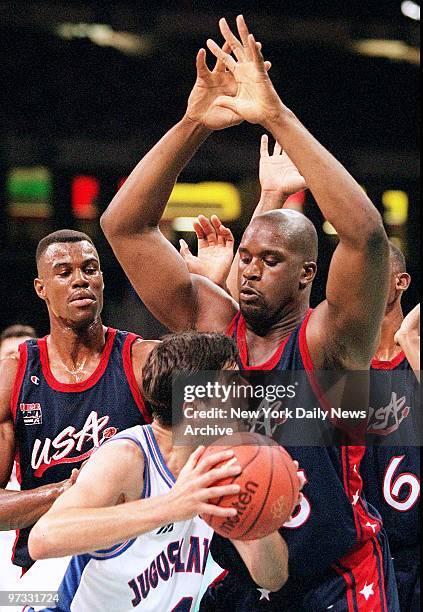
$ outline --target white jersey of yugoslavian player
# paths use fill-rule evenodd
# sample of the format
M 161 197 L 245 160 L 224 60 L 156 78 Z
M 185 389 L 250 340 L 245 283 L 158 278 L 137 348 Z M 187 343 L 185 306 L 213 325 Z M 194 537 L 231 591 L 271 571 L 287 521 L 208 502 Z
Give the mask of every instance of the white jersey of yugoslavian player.
M 189 520 L 168 524 L 108 549 L 72 557 L 60 586 L 58 601 L 54 610 L 78 612 L 113 610 L 113 612 L 125 612 L 138 609 L 148 612 L 188 612 L 193 611 L 199 593 L 206 564 L 213 531 L 200 517 Z M 176 481 L 165 463 L 150 425 L 133 427 L 117 434 L 108 444 L 118 439 L 131 439 L 141 448 L 145 460 L 143 498 L 166 494 Z

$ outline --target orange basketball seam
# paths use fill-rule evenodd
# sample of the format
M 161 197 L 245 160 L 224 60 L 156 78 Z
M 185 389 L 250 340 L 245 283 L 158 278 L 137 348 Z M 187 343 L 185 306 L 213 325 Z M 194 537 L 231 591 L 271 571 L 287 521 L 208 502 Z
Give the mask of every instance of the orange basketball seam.
M 256 458 L 260 452 L 260 450 L 261 446 L 257 445 L 258 449 L 255 455 L 243 466 L 242 467 L 243 470 L 249 466 Z M 209 526 L 213 527 L 213 522 L 217 519 L 222 517 L 210 516 L 212 515 L 207 515 L 209 518 L 208 522 Z M 253 447 L 253 445 L 249 445 L 241 444 L 243 445 L 238 445 L 234 447 L 232 447 L 233 449 L 237 448 L 241 448 L 246 446 L 250 446 Z M 215 503 L 214 505 L 219 505 L 222 500 L 225 496 L 221 496 Z M 233 484 L 233 483 L 240 475 L 233 477 L 229 484 Z M 210 504 L 210 499 L 209 502 Z
M 260 452 L 260 450 L 258 450 L 256 454 L 243 466 L 242 465 L 242 470 L 246 468 L 255 460 L 257 456 Z M 241 471 L 241 474 L 234 476 L 230 482 L 231 485 L 242 473 Z M 215 503 L 215 505 L 219 505 L 224 496 L 221 496 Z M 248 445 L 238 445 L 237 447 L 233 447 L 233 448 L 237 448 L 246 446 Z
M 243 537 L 252 530 L 261 516 L 261 513 L 267 501 L 271 487 L 273 479 L 273 467 L 274 463 L 273 458 L 273 454 L 271 448 L 274 448 L 269 445 L 267 447 L 269 450 L 271 462 L 271 468 L 270 477 L 266 493 L 263 501 L 258 511 L 254 520 L 248 529 L 237 537 L 241 538 Z

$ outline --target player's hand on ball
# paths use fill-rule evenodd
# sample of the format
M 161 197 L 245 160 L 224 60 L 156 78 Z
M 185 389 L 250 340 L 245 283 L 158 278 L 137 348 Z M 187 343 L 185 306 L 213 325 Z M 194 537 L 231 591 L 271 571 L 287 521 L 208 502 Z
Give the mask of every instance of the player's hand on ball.
M 239 475 L 242 467 L 234 460 L 234 453 L 231 449 L 209 454 L 204 458 L 202 458 L 206 447 L 199 447 L 194 451 L 181 471 L 174 486 L 168 495 L 168 502 L 172 505 L 175 521 L 187 520 L 201 514 L 208 514 L 213 516 L 228 517 L 236 515 L 236 510 L 232 508 L 223 508 L 209 503 L 209 499 L 218 498 L 228 495 L 235 495 L 239 493 L 240 489 L 239 485 L 231 484 L 220 486 L 213 486 L 216 482 L 222 479 Z

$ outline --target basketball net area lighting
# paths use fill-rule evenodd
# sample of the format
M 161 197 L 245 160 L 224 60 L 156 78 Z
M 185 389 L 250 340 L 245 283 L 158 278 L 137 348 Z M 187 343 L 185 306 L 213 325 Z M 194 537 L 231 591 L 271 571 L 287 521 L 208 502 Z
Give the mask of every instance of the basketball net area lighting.
M 67 23 L 61 23 L 56 26 L 55 31 L 58 36 L 63 39 L 68 40 L 79 38 L 86 38 L 95 44 L 102 47 L 111 47 L 129 55 L 144 55 L 149 53 L 151 49 L 151 43 L 147 36 L 123 31 L 115 31 L 109 24 Z
M 416 21 L 420 21 L 420 6 L 415 2 L 411 0 L 406 0 L 401 3 L 401 11 L 403 15 L 411 19 Z
M 216 214 L 222 221 L 234 221 L 240 216 L 241 210 L 241 202 L 240 193 L 236 186 L 230 183 L 214 181 L 191 183 L 177 183 L 174 187 L 163 215 L 163 219 L 167 221 L 170 220 L 174 221 L 174 229 L 181 231 L 188 231 L 192 230 L 192 219 L 196 217 L 200 212 L 210 217 L 212 214 Z
M 412 64 L 419 65 L 420 63 L 420 52 L 419 48 L 412 46 L 401 40 L 377 39 L 364 39 L 355 41 L 351 45 L 352 49 L 358 54 L 373 57 L 379 57 L 389 59 L 393 61 L 404 61 Z

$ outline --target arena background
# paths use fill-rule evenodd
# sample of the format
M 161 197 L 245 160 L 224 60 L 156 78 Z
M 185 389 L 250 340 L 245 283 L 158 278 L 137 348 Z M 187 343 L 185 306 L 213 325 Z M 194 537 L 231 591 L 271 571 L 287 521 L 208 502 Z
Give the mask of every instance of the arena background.
M 3 327 L 17 321 L 34 325 L 40 335 L 48 332 L 47 312 L 33 291 L 35 245 L 42 236 L 58 228 L 69 227 L 89 232 L 99 247 L 106 283 L 104 320 L 107 324 L 141 333 L 145 337 L 157 337 L 162 331 L 132 292 L 99 228 L 98 219 L 129 170 L 182 114 L 195 77 L 195 53 L 210 36 L 219 41 L 217 18 L 225 16 L 231 21 L 240 10 L 263 47 L 264 56 L 272 61 L 271 77 L 279 93 L 310 130 L 357 178 L 383 215 L 388 233 L 404 250 L 413 282 L 403 301 L 406 313 L 418 300 L 419 207 L 418 104 L 419 35 L 416 3 L 396 1 L 311 1 L 230 2 L 203 0 L 195 2 L 40 1 L 0 2 L 0 32 L 3 51 L 0 66 L 0 252 L 2 267 L 0 315 Z M 225 181 L 236 186 L 241 200 L 241 215 L 228 223 L 238 240 L 258 199 L 259 126 L 244 125 L 213 134 L 180 178 L 182 182 Z M 324 231 L 321 215 L 307 193 L 304 210 L 317 225 L 320 241 L 320 272 L 313 291 L 313 304 L 322 300 L 328 263 L 337 237 Z M 170 221 L 164 228 L 176 243 L 181 236 L 194 245 L 194 234 L 176 231 Z

